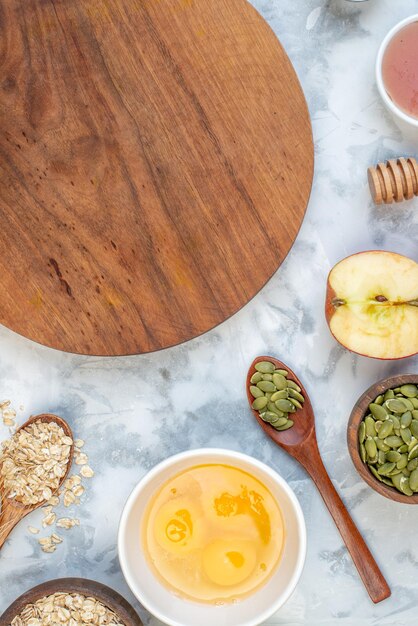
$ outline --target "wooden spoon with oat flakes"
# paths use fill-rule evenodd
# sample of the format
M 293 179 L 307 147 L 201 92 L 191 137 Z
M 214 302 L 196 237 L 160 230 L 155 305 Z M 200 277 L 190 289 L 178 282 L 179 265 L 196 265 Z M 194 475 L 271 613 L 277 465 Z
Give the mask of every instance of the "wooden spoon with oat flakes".
M 66 421 L 54 414 L 42 414 L 32 417 L 18 429 L 11 439 L 19 438 L 25 430 L 29 433 L 27 449 L 14 450 L 17 462 L 22 460 L 22 471 L 19 475 L 19 485 L 23 490 L 24 494 L 13 496 L 10 491 L 16 473 L 14 469 L 7 473 L 5 466 L 12 467 L 15 463 L 11 461 L 7 449 L 0 453 L 0 550 L 15 526 L 27 515 L 47 502 L 60 488 L 67 477 L 71 467 L 74 453 L 74 442 L 72 432 Z M 49 431 L 41 432 L 37 431 L 39 438 L 33 434 L 33 425 L 39 424 L 41 431 L 45 430 L 44 424 L 54 424 L 60 428 L 53 430 L 53 442 L 40 439 L 46 436 Z M 25 490 L 25 477 L 29 472 L 32 477 L 36 476 L 40 479 L 36 491 L 27 485 Z M 24 502 L 31 499 L 38 501 L 29 503 Z M 39 441 L 39 450 L 37 450 L 37 441 Z M 38 452 L 39 462 L 36 458 Z M 61 452 L 58 446 L 62 446 Z

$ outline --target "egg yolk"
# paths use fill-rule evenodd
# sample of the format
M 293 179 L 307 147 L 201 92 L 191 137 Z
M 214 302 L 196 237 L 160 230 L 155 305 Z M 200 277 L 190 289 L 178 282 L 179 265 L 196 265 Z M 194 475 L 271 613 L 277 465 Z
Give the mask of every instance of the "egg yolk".
M 239 584 L 249 577 L 256 565 L 257 559 L 257 552 L 252 542 L 232 539 L 230 540 L 217 540 L 208 545 L 204 550 L 202 557 L 203 569 L 211 581 L 218 585 L 225 586 L 230 586 Z
M 174 554 L 182 554 L 194 549 L 199 543 L 200 529 L 199 512 L 196 506 L 191 502 L 186 499 L 177 499 L 167 503 L 161 507 L 156 515 L 154 530 L 155 537 L 160 546 L 165 549 Z

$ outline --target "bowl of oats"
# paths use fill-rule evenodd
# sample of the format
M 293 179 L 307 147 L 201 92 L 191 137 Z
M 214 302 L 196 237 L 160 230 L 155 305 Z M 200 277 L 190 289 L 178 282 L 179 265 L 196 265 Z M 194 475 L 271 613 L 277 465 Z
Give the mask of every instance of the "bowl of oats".
M 62 578 L 43 583 L 27 591 L 13 602 L 0 618 L 0 626 L 39 626 L 60 624 L 60 626 L 72 626 L 80 624 L 84 626 L 143 626 L 142 622 L 132 606 L 117 592 L 101 583 L 86 579 L 78 578 Z

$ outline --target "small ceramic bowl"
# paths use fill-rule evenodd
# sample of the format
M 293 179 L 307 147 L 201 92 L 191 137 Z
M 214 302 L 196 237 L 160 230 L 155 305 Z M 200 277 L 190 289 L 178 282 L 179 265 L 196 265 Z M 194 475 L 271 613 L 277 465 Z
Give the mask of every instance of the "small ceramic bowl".
M 87 596 L 91 596 L 102 602 L 104 605 L 118 615 L 125 626 L 143 626 L 142 622 L 133 608 L 120 594 L 108 587 L 100 583 L 91 580 L 79 578 L 62 578 L 48 581 L 30 589 L 23 594 L 12 603 L 0 617 L 0 626 L 9 626 L 14 617 L 20 614 L 26 605 L 46 596 L 52 594 L 59 592 L 78 593 Z
M 287 601 L 301 576 L 306 554 L 306 530 L 303 514 L 297 498 L 285 480 L 268 466 L 249 456 L 232 451 L 217 449 L 201 449 L 181 453 L 164 461 L 151 470 L 138 484 L 129 497 L 122 514 L 119 530 L 118 545 L 120 563 L 127 582 L 134 594 L 147 610 L 157 618 L 170 626 L 243 626 L 255 626 L 265 621 Z M 190 467 L 202 464 L 220 464 L 237 467 L 253 475 L 266 485 L 279 504 L 284 518 L 286 536 L 283 554 L 276 570 L 266 583 L 247 598 L 236 603 L 218 606 L 189 601 L 175 595 L 158 580 L 148 565 L 142 546 L 140 531 L 144 512 L 151 497 L 168 479 Z
M 365 482 L 376 491 L 387 498 L 395 501 L 408 504 L 418 504 L 418 493 L 408 497 L 399 492 L 395 487 L 391 487 L 379 481 L 370 471 L 367 466 L 361 459 L 359 449 L 358 431 L 360 423 L 368 412 L 368 405 L 379 395 L 385 393 L 388 389 L 395 388 L 408 383 L 418 384 L 418 374 L 411 374 L 409 375 L 401 375 L 387 378 L 371 386 L 359 399 L 356 403 L 353 409 L 348 423 L 347 438 L 348 447 L 351 458 L 356 469 Z
M 394 26 L 388 33 L 382 42 L 378 52 L 376 63 L 376 76 L 377 86 L 381 97 L 386 107 L 395 117 L 398 123 L 403 130 L 408 129 L 415 129 L 414 135 L 418 133 L 418 119 L 409 115 L 399 108 L 396 104 L 390 97 L 387 91 L 383 80 L 382 67 L 383 58 L 387 47 L 389 43 L 397 32 L 409 24 L 418 21 L 418 13 L 403 20 Z

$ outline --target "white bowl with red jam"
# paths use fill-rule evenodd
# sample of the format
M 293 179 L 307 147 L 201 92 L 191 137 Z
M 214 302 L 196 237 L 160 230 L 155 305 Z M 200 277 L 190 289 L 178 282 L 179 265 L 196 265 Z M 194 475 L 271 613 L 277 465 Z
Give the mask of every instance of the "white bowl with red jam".
M 386 106 L 392 113 L 403 128 L 407 125 L 411 128 L 418 128 L 418 13 L 405 19 L 393 27 L 385 37 L 379 49 L 376 64 L 376 75 L 378 90 Z
M 261 624 L 282 607 L 294 590 L 302 572 L 306 554 L 306 531 L 303 513 L 296 497 L 286 481 L 268 466 L 249 456 L 237 452 L 219 449 L 198 449 L 173 456 L 153 468 L 137 485 L 129 497 L 121 517 L 118 539 L 119 560 L 126 580 L 134 595 L 151 614 L 169 626 L 253 626 Z

